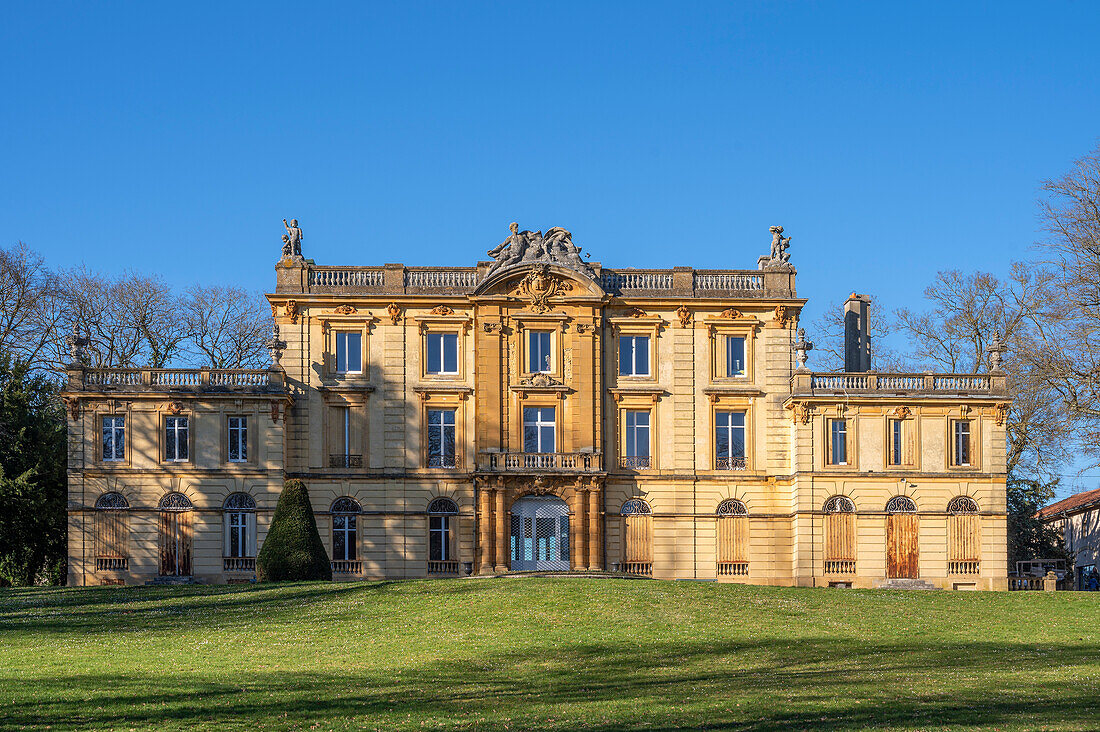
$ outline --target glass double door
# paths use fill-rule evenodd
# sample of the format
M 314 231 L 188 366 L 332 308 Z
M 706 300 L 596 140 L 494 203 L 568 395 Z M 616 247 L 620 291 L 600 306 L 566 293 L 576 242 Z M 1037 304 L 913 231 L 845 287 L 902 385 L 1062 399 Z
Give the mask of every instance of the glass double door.
M 514 502 L 511 513 L 510 566 L 512 571 L 566 571 L 570 570 L 569 553 L 569 512 L 566 503 L 560 499 L 552 497 L 529 497 Z

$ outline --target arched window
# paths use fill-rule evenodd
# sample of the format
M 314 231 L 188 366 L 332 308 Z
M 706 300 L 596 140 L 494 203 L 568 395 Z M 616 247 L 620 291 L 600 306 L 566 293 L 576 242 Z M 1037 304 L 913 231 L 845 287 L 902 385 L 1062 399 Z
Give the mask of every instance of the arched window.
M 915 502 L 908 496 L 899 495 L 891 498 L 888 502 L 885 509 L 887 513 L 916 513 L 917 509 Z
M 226 571 L 250 571 L 255 569 L 256 543 L 256 501 L 248 494 L 239 492 L 228 495 L 223 504 L 223 533 L 224 547 L 223 566 Z
M 622 506 L 620 513 L 622 517 L 622 571 L 633 574 L 652 575 L 652 509 L 646 501 L 636 498 L 627 500 Z
M 128 570 L 128 513 L 129 503 L 123 495 L 117 492 L 108 492 L 99 496 L 95 502 L 94 525 L 94 538 L 96 567 L 96 571 Z
M 980 573 L 980 518 L 976 501 L 968 496 L 957 496 L 948 503 L 948 573 L 952 575 L 976 575 Z
M 428 575 L 458 575 L 458 564 L 457 539 L 458 506 L 451 498 L 437 498 L 430 502 L 427 511 L 429 515 L 429 552 Z
M 748 554 L 749 536 L 748 513 L 745 504 L 737 499 L 726 499 L 717 506 L 717 576 L 748 576 Z
M 186 495 L 178 492 L 171 492 L 162 497 L 159 504 L 160 542 L 160 575 L 165 576 L 190 576 L 192 572 L 192 503 Z
M 826 500 L 823 507 L 825 515 L 824 526 L 824 571 L 826 575 L 849 575 L 855 573 L 856 559 L 855 524 L 855 507 L 853 501 L 846 496 L 836 495 Z
M 361 511 L 361 505 L 352 498 L 343 497 L 336 500 L 331 506 L 332 522 L 332 557 L 335 571 L 348 572 L 358 572 L 357 549 L 357 516 Z

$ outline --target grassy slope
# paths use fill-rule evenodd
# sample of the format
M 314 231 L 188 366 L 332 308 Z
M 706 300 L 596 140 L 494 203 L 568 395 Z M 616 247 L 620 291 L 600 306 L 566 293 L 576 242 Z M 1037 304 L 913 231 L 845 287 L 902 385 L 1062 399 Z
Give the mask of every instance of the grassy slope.
M 1100 729 L 1100 596 L 1085 593 L 974 593 L 853 591 L 769 588 L 677 582 L 567 579 L 501 579 L 419 582 L 226 587 L 0 590 L 0 729 L 24 726 L 254 729 L 288 727 L 646 729 L 714 728 Z

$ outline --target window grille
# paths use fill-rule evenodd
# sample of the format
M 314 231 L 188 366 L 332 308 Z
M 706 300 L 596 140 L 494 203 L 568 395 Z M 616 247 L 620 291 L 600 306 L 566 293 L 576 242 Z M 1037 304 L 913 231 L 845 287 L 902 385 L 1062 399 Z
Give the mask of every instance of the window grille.
M 427 511 L 429 514 L 450 515 L 458 514 L 458 508 L 456 504 L 452 499 L 446 498 L 435 498 L 429 505 Z
M 917 509 L 915 502 L 910 498 L 906 496 L 895 496 L 888 501 L 885 509 L 887 513 L 915 513 Z
M 192 509 L 192 504 L 189 498 L 183 494 L 178 492 L 173 492 L 165 495 L 160 501 L 159 508 L 164 511 L 188 511 Z
M 343 497 L 335 500 L 331 507 L 331 513 L 361 513 L 361 507 L 359 503 L 353 499 L 348 497 Z
M 950 501 L 947 508 L 948 513 L 955 514 L 967 514 L 978 513 L 978 508 L 977 504 L 972 498 L 965 496 L 957 496 Z
M 117 492 L 109 492 L 103 494 L 98 497 L 95 504 L 95 508 L 99 510 L 112 510 L 125 509 L 129 508 L 129 503 L 123 495 Z
M 652 515 L 651 508 L 647 502 L 641 499 L 629 499 L 622 505 L 621 512 L 621 516 L 640 515 Z
M 855 506 L 851 499 L 845 496 L 833 496 L 826 501 L 823 507 L 824 513 L 851 513 L 855 511 Z
M 721 502 L 717 509 L 718 516 L 743 516 L 747 515 L 747 509 L 745 505 L 742 501 L 735 499 L 728 499 Z
M 255 500 L 248 494 L 240 492 L 228 495 L 222 507 L 227 510 L 256 510 L 256 505 Z

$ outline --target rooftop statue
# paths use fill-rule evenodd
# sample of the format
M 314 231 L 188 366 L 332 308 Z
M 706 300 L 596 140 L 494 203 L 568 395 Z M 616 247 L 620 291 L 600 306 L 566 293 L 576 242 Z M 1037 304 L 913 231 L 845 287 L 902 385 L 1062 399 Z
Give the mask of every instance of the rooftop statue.
M 284 217 L 283 222 L 288 234 L 282 236 L 282 240 L 284 244 L 282 252 L 283 256 L 302 256 L 301 242 L 302 238 L 302 229 L 299 227 L 297 219 L 291 219 L 289 223 Z
M 780 226 L 772 226 L 768 229 L 772 235 L 770 254 L 766 256 L 761 256 L 758 260 L 759 269 L 773 269 L 792 270 L 789 260 L 791 255 L 787 252 L 790 246 L 791 237 L 783 237 L 784 227 Z
M 571 233 L 563 228 L 555 227 L 547 231 L 545 235 L 540 231 L 532 232 L 527 230 L 519 231 L 517 222 L 512 222 L 509 227 L 511 234 L 499 245 L 486 253 L 496 261 L 489 268 L 487 277 L 498 271 L 522 264 L 539 262 L 553 264 L 573 270 L 595 279 L 595 271 L 580 256 L 581 249 L 572 242 Z

